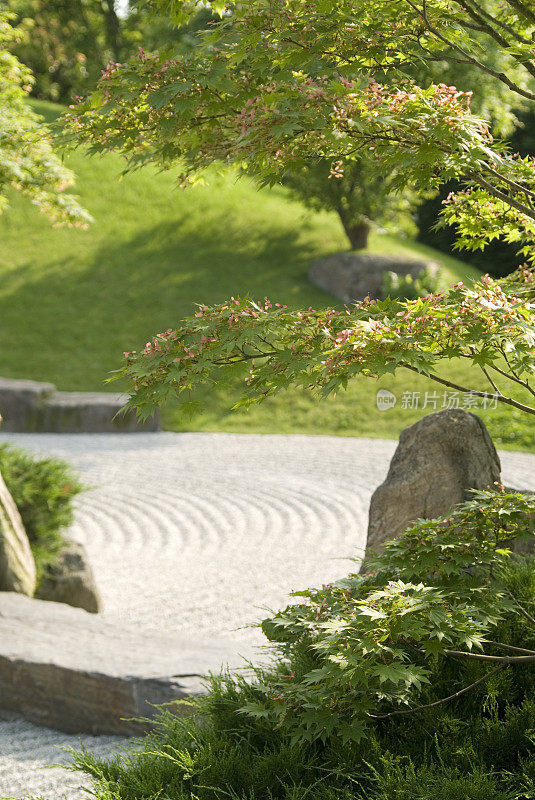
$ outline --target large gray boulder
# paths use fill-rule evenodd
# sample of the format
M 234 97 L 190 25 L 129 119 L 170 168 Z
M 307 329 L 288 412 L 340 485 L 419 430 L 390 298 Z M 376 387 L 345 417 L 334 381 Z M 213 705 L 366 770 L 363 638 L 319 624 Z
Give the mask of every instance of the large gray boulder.
M 35 590 L 36 578 L 36 569 L 28 538 L 25 531 L 21 517 L 1 475 L 0 476 L 0 591 L 16 592 L 32 596 Z
M 432 276 L 436 275 L 440 267 L 437 262 L 386 255 L 364 254 L 341 252 L 322 259 L 311 266 L 308 277 L 312 283 L 346 303 L 351 303 L 364 299 L 367 295 L 372 299 L 381 299 L 381 287 L 385 272 L 393 272 L 401 276 L 411 275 L 414 280 L 426 268 Z
M 370 504 L 367 549 L 380 553 L 385 542 L 395 538 L 417 519 L 430 519 L 445 514 L 456 505 L 470 498 L 472 489 L 485 489 L 500 481 L 500 461 L 483 421 L 475 414 L 459 409 L 452 409 L 430 414 L 406 429 L 402 432 L 385 481 L 373 494 Z
M 68 542 L 62 549 L 54 564 L 48 567 L 45 574 L 38 587 L 36 595 L 39 599 L 67 604 L 77 608 L 81 608 L 91 613 L 97 613 L 102 610 L 102 603 L 85 549 L 81 544 L 74 542 Z

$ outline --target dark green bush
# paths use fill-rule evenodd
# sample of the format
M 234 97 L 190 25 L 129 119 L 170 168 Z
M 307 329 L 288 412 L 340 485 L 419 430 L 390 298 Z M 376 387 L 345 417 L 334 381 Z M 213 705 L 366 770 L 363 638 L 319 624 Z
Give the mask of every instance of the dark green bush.
M 72 499 L 84 488 L 68 464 L 57 458 L 39 458 L 22 450 L 6 445 L 0 445 L 0 472 L 20 512 L 30 543 L 35 560 L 39 579 L 46 565 L 53 562 L 63 543 L 62 530 L 72 522 L 73 516 Z
M 384 273 L 381 289 L 381 293 L 383 297 L 398 298 L 402 300 L 411 300 L 426 296 L 436 291 L 438 281 L 437 277 L 432 275 L 429 269 L 425 268 L 414 279 L 411 274 L 401 275 L 392 271 L 388 271 Z

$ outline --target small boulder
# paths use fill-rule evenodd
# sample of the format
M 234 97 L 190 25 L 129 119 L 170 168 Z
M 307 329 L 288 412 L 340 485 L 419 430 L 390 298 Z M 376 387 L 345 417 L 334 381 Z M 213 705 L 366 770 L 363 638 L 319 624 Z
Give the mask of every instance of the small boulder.
M 85 549 L 81 544 L 74 542 L 68 542 L 61 550 L 57 559 L 53 565 L 48 567 L 36 591 L 36 597 L 42 600 L 53 601 L 84 609 L 89 612 L 96 613 L 102 610 L 102 603 L 87 556 Z
M 370 505 L 367 548 L 380 553 L 385 542 L 395 538 L 418 519 L 431 519 L 445 514 L 456 505 L 471 498 L 471 489 L 481 490 L 491 487 L 500 480 L 501 465 L 496 451 L 483 421 L 475 414 L 459 409 L 451 409 L 430 414 L 402 431 L 397 449 L 392 459 L 386 480 L 373 494 Z
M 0 591 L 7 591 L 25 594 L 31 597 L 34 593 L 36 581 L 36 569 L 28 538 L 25 531 L 23 523 L 15 503 L 0 474 Z
M 382 299 L 381 289 L 385 273 L 392 272 L 400 276 L 410 275 L 415 280 L 424 270 L 428 270 L 432 277 L 436 276 L 440 268 L 439 264 L 433 261 L 419 260 L 395 256 L 341 252 L 322 259 L 311 266 L 308 279 L 315 285 L 333 295 L 345 303 L 351 303 L 362 300 L 367 296 L 373 299 Z

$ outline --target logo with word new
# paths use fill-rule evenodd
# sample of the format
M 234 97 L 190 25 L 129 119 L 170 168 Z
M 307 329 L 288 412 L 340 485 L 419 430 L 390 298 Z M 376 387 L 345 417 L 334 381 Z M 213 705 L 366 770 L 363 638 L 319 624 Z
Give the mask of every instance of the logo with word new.
M 378 410 L 383 411 L 393 408 L 396 404 L 397 400 L 396 395 L 388 390 L 384 389 L 379 389 L 376 396 L 376 401 Z

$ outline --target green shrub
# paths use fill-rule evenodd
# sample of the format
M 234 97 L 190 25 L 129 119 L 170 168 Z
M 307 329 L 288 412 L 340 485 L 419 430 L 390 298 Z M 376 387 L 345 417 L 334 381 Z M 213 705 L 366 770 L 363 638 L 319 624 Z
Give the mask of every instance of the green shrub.
M 429 295 L 436 290 L 438 283 L 437 277 L 432 275 L 428 268 L 424 268 L 414 279 L 411 274 L 401 275 L 392 271 L 385 272 L 383 278 L 381 286 L 381 294 L 384 298 L 388 297 L 395 298 L 402 300 L 412 300 Z
M 74 764 L 93 778 L 96 800 L 408 800 L 525 800 L 535 796 L 535 663 L 504 663 L 489 677 L 489 662 L 470 656 L 484 651 L 491 657 L 514 653 L 513 647 L 535 655 L 535 625 L 530 613 L 535 607 L 535 559 L 531 556 L 514 556 L 507 549 L 508 536 L 533 536 L 533 500 L 516 493 L 480 493 L 442 520 L 419 521 L 373 562 L 373 572 L 299 594 L 304 599 L 264 622 L 263 629 L 273 643 L 273 662 L 247 676 L 232 673 L 210 677 L 207 696 L 194 702 L 195 715 L 180 719 L 167 709 L 158 717 L 153 733 L 108 761 L 86 753 L 73 753 Z M 392 604 L 387 588 L 396 588 L 394 613 L 384 616 Z M 413 713 L 380 717 L 382 712 L 410 709 Z M 409 678 L 419 670 L 422 684 L 411 684 Z M 441 702 L 474 683 L 470 690 Z M 357 736 L 348 735 L 353 722 Z M 433 588 L 432 597 L 421 591 Z
M 6 445 L 0 445 L 0 472 L 20 512 L 36 563 L 38 579 L 42 576 L 45 566 L 53 562 L 63 543 L 62 531 L 73 521 L 72 499 L 83 490 L 83 486 L 68 464 L 57 458 L 39 458 L 22 450 Z
M 521 787 L 530 786 L 535 778 L 532 737 L 535 726 L 535 705 L 528 699 L 517 707 L 508 705 L 498 714 L 483 703 L 475 713 L 469 704 L 426 713 L 410 720 L 401 718 L 376 726 L 362 742 L 343 743 L 334 739 L 325 744 L 292 745 L 284 729 L 270 728 L 241 714 L 239 709 L 250 697 L 251 687 L 231 676 L 211 680 L 209 697 L 198 702 L 199 716 L 180 719 L 167 710 L 161 714 L 153 732 L 111 759 L 103 759 L 86 752 L 73 752 L 73 763 L 93 779 L 95 800 L 222 800 L 383 800 L 525 800 Z

